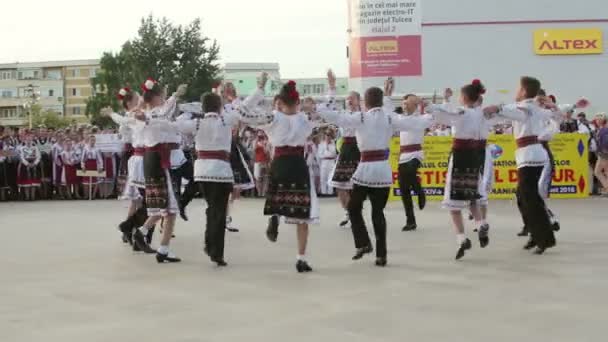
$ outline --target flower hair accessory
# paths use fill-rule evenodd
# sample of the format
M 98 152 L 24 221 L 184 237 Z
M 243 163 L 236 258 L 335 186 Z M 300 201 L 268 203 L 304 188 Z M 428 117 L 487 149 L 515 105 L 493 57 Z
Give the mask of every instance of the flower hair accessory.
M 152 90 L 157 83 L 153 78 L 149 78 L 142 84 L 142 88 L 143 92 L 147 92 Z
M 486 93 L 486 91 L 485 87 L 484 87 L 479 79 L 475 79 L 472 81 L 472 85 L 477 86 L 481 86 L 481 89 L 480 94 L 482 95 Z
M 296 82 L 292 80 L 288 81 L 287 85 L 292 88 L 295 88 L 296 86 Z
M 119 100 L 123 100 L 131 91 L 130 88 L 126 87 L 120 89 L 117 96 Z

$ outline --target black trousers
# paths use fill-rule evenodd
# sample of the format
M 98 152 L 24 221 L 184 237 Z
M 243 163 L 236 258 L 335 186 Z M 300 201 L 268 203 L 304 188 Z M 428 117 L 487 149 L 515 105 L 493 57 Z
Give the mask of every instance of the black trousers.
M 386 238 L 386 220 L 384 214 L 384 210 L 386 206 L 391 188 L 376 188 L 354 185 L 348 207 L 348 211 L 351 223 L 355 246 L 357 249 L 371 246 L 371 242 L 362 213 L 363 203 L 368 197 L 371 203 L 372 217 L 372 221 L 376 239 L 376 257 L 386 257 L 387 253 Z
M 405 163 L 399 165 L 398 174 L 400 187 L 401 197 L 406 214 L 407 224 L 415 224 L 416 222 L 412 197 L 411 194 L 412 191 L 419 196 L 425 196 L 417 176 L 417 172 L 421 165 L 420 159 L 413 159 Z
M 194 183 L 194 179 L 193 172 L 194 174 L 193 166 L 192 162 L 189 160 L 177 169 L 171 169 L 170 174 L 177 202 L 180 208 L 185 208 L 191 202 L 198 192 L 196 184 Z M 182 179 L 188 180 L 188 183 L 185 187 L 183 194 L 181 192 Z
M 233 187 L 233 183 L 203 182 L 199 182 L 199 186 L 206 195 L 207 206 L 206 213 L 205 245 L 208 253 L 211 258 L 224 258 L 225 229 L 226 227 L 226 218 L 229 198 Z
M 518 179 L 517 196 L 519 209 L 524 223 L 531 234 L 531 239 L 540 247 L 547 247 L 555 243 L 555 237 L 552 229 L 544 199 L 540 196 L 538 185 L 541 174 L 544 167 L 523 167 L 518 169 Z

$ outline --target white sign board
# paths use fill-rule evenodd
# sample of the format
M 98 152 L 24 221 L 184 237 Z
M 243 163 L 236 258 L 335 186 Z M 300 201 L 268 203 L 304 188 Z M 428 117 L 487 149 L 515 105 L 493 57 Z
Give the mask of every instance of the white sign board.
M 124 148 L 124 144 L 118 134 L 96 134 L 95 137 L 96 141 L 95 145 L 100 151 L 105 153 L 110 152 L 114 152 L 118 153 L 122 152 Z

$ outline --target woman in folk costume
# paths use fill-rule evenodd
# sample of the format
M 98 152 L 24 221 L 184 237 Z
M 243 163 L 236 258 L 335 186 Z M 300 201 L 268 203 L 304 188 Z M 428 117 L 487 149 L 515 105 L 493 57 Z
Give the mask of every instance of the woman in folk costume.
M 173 130 L 169 121 L 176 111 L 178 98 L 184 95 L 186 91 L 186 85 L 180 85 L 175 93 L 167 101 L 163 100 L 164 92 L 158 83 L 152 79 L 148 79 L 142 86 L 145 110 L 144 116 L 138 118 L 147 120 L 136 124 L 143 127 L 143 140 L 145 145 L 144 162 L 145 189 L 146 193 L 145 200 L 149 217 L 142 227 L 136 230 L 133 237 L 135 245 L 148 254 L 156 252 L 156 259 L 158 263 L 170 262 L 169 263 L 181 262 L 180 258 L 176 257 L 169 249 L 174 228 L 176 215 L 179 211 L 178 204 L 173 189 L 169 170 L 171 166 L 171 150 L 169 144 L 173 138 Z M 149 245 L 145 238 L 149 231 L 163 218 L 163 232 L 158 250 L 154 251 Z
M 298 109 L 300 101 L 295 82 L 289 81 L 280 91 L 278 103 L 280 110 L 270 113 L 266 111 L 257 111 L 247 103 L 239 108 L 243 113 L 243 120 L 248 124 L 258 126 L 266 132 L 274 149 L 274 158 L 270 166 L 269 185 L 263 214 L 274 217 L 283 216 L 287 224 L 297 225 L 298 253 L 296 269 L 300 273 L 313 271 L 306 259 L 306 252 L 309 230 L 309 224 L 318 222 L 319 216 L 319 204 L 306 161 L 304 157 L 304 151 L 307 140 L 316 124 L 309 119 L 307 115 Z M 263 93 L 268 77 L 267 73 L 263 73 L 260 78 L 257 92 L 252 95 L 250 103 L 259 103 L 263 98 Z M 278 219 L 275 225 L 270 225 L 266 236 L 273 242 L 277 240 L 278 230 L 272 229 L 278 227 Z
M 600 182 L 602 187 L 606 190 L 608 190 L 608 132 L 607 117 L 605 113 L 600 113 L 595 116 L 594 122 L 597 129 L 596 138 L 598 147 L 597 151 L 598 159 L 594 173 Z
M 226 229 L 232 232 L 238 232 L 239 230 L 232 226 L 233 219 L 230 214 L 231 209 L 234 205 L 234 201 L 239 199 L 242 191 L 246 191 L 255 188 L 254 178 L 245 158 L 246 153 L 244 148 L 240 142 L 240 131 L 239 127 L 235 127 L 232 131 L 233 136 L 231 149 L 230 160 L 234 175 L 234 182 L 233 191 L 230 200 L 226 218 Z M 240 104 L 240 100 L 238 99 L 235 87 L 231 82 L 227 82 L 222 87 L 221 93 L 224 101 L 223 110 L 226 112 L 231 112 L 236 110 Z
M 81 168 L 85 171 L 96 171 L 100 172 L 104 170 L 103 158 L 102 154 L 95 146 L 96 139 L 94 135 L 90 135 L 87 139 L 87 143 L 83 150 L 81 162 Z M 85 189 L 85 196 L 91 194 L 92 198 L 96 197 L 98 191 L 99 179 L 98 177 L 90 177 L 86 176 L 81 178 Z
M 123 153 L 120 156 L 118 164 L 117 179 L 117 192 L 120 197 L 124 196 L 128 185 L 128 162 L 134 153 L 132 141 L 133 131 L 131 126 L 126 123 L 122 124 L 114 120 L 115 123 L 119 125 L 118 132 L 124 145 Z M 139 100 L 139 96 L 135 97 L 128 86 L 120 89 L 117 96 L 118 100 L 122 102 L 124 110 L 128 110 L 125 105 L 125 102 L 128 104 L 130 101 L 137 102 L 133 105 L 137 107 Z M 130 207 L 129 212 L 133 211 Z M 124 101 L 127 97 L 129 100 Z
M 20 192 L 23 194 L 23 198 L 27 201 L 32 201 L 36 199 L 36 192 L 41 186 L 41 173 L 39 165 L 41 161 L 41 154 L 36 144 L 32 135 L 26 135 L 24 145 L 20 147 L 19 152 L 20 163 L 19 163 L 17 171 L 17 181 Z
M 129 88 L 125 87 L 119 91 L 118 97 L 121 102 L 122 106 L 127 112 L 124 116 L 114 113 L 111 108 L 107 108 L 101 111 L 103 115 L 111 117 L 114 122 L 120 125 L 120 130 L 123 134 L 123 138 L 130 142 L 132 149 L 131 155 L 126 162 L 127 172 L 127 179 L 121 197 L 123 199 L 131 202 L 127 213 L 127 218 L 118 225 L 119 229 L 123 235 L 123 242 L 133 244 L 133 251 L 142 251 L 139 247 L 133 243 L 132 237 L 135 229 L 142 226 L 148 218 L 147 211 L 144 200 L 145 196 L 145 179 L 144 175 L 143 158 L 145 150 L 143 135 L 144 125 L 138 125 L 134 117 L 136 113 L 140 113 L 141 97 L 138 93 L 133 91 Z M 145 240 L 150 243 L 153 232 L 152 228 L 146 236 Z M 125 154 L 129 155 L 128 145 Z M 120 164 L 124 164 L 124 157 Z
M 472 246 L 471 241 L 466 237 L 462 213 L 463 209 L 470 208 L 476 223 L 481 247 L 485 248 L 489 243 L 489 226 L 482 218 L 479 206 L 479 201 L 482 197 L 480 193 L 482 170 L 485 161 L 488 125 L 486 117 L 479 105 L 480 98 L 485 92 L 485 86 L 477 79 L 461 88 L 461 103 L 464 107 L 455 112 L 449 111 L 439 106 L 431 106 L 435 118 L 439 123 L 451 126 L 454 138 L 452 148 L 452 152 L 449 160 L 443 204 L 444 208 L 450 210 L 452 221 L 456 232 L 458 248 L 456 260 L 461 259 Z
M 42 199 L 48 199 L 52 197 L 53 171 L 53 162 L 52 149 L 53 143 L 47 128 L 45 126 L 41 126 L 38 130 L 38 137 L 35 142 L 41 154 L 41 159 L 39 164 L 38 164 L 41 177 L 41 184 L 40 193 Z
M 334 100 L 320 107 L 321 117 L 328 122 L 343 128 L 356 129 L 357 142 L 361 152 L 361 160 L 352 178 L 354 184 L 348 208 L 356 251 L 353 260 L 359 260 L 366 254 L 371 253 L 374 249 L 370 239 L 362 213 L 364 201 L 369 198 L 371 203 L 372 219 L 376 240 L 376 266 L 383 267 L 387 265 L 386 224 L 384 211 L 393 181 L 391 167 L 388 160 L 389 156 L 389 143 L 395 131 L 424 129 L 432 125 L 432 117 L 428 116 L 414 117 L 409 117 L 396 114 L 390 98 L 394 83 L 389 79 L 385 84 L 385 90 L 375 87 L 369 88 L 365 94 L 365 104 L 368 111 L 351 114 L 347 112 L 332 110 Z
M 64 147 L 61 153 L 61 157 L 63 168 L 61 175 L 61 183 L 62 190 L 65 194 L 67 199 L 74 199 L 72 198 L 80 199 L 80 196 L 78 192 L 78 187 L 77 166 L 80 162 L 80 159 L 75 154 L 72 140 L 68 139 L 65 140 Z
M 356 130 L 351 128 L 340 128 L 342 140 L 342 145 L 340 149 L 337 162 L 333 170 L 329 183 L 332 187 L 336 189 L 339 201 L 345 212 L 345 216 L 339 223 L 339 227 L 346 227 L 350 221 L 348 214 L 348 205 L 353 187 L 352 177 L 359 164 L 360 158 L 360 152 L 357 143 L 356 134 Z M 361 111 L 361 95 L 357 92 L 351 91 L 346 100 L 347 111 L 345 113 L 351 115 Z M 336 77 L 332 70 L 328 71 L 329 95 L 331 97 L 335 96 L 336 90 Z
M 8 161 L 9 155 L 8 136 L 3 136 L 0 133 L 0 201 L 4 201 L 7 199 L 7 195 L 10 188 L 8 181 Z
M 53 183 L 56 191 L 59 198 L 64 198 L 68 195 L 62 192 L 63 188 L 61 185 L 63 166 L 63 162 L 61 156 L 63 150 L 65 138 L 62 132 L 58 132 L 56 137 L 55 142 L 52 147 L 51 154 L 53 162 Z

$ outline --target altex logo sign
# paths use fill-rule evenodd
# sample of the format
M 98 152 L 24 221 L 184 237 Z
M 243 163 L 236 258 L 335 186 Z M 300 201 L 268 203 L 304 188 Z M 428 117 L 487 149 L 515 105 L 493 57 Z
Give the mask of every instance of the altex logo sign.
M 590 28 L 587 29 L 539 29 L 534 32 L 534 49 L 536 54 L 541 55 L 571 55 L 594 54 L 603 54 L 603 44 L 602 29 Z

